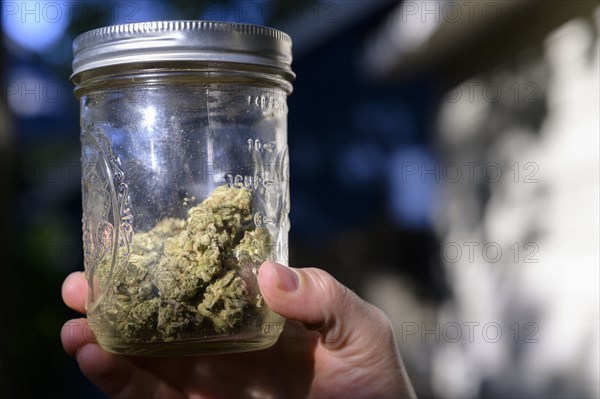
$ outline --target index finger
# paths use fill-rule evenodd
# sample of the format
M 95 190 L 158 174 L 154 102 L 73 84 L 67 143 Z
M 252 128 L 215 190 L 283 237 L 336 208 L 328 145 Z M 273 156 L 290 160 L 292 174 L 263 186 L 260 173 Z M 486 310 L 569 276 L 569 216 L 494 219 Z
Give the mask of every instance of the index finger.
M 85 278 L 83 272 L 73 272 L 64 280 L 62 287 L 62 296 L 63 300 L 67 306 L 76 311 L 85 314 L 85 305 L 88 293 L 88 286 Z

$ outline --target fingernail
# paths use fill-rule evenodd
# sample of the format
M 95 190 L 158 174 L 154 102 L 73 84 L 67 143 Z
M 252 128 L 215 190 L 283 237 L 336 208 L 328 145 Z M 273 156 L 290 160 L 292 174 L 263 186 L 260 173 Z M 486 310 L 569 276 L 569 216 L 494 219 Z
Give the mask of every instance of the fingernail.
M 280 265 L 276 263 L 273 263 L 273 269 L 275 273 L 278 283 L 278 288 L 284 291 L 292 292 L 298 289 L 299 282 L 298 275 L 291 269 L 287 267 Z

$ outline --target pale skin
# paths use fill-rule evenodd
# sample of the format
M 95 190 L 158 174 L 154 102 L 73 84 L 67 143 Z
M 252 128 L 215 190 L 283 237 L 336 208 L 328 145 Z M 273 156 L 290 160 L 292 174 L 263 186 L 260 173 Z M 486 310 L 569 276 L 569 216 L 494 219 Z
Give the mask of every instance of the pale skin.
M 85 318 L 69 320 L 61 331 L 62 344 L 67 353 L 75 357 L 83 374 L 93 383 L 113 398 L 320 398 L 416 398 L 401 360 L 389 320 L 381 310 L 363 300 L 324 271 L 316 268 L 290 269 L 267 261 L 259 268 L 259 286 L 266 303 L 275 311 L 289 319 L 278 343 L 268 349 L 245 353 L 187 357 L 139 357 L 115 355 L 102 350 L 96 343 Z M 67 277 L 62 288 L 63 299 L 70 308 L 84 314 L 87 295 L 87 284 L 82 272 L 75 272 Z

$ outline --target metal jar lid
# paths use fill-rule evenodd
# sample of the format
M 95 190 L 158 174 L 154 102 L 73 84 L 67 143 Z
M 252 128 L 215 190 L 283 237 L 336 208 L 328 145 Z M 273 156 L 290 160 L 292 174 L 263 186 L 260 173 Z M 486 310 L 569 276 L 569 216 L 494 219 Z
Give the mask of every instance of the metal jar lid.
M 291 82 L 296 76 L 291 69 L 292 56 L 291 51 L 292 44 L 289 36 L 283 32 L 270 28 L 255 25 L 205 21 L 154 21 L 110 26 L 89 31 L 76 37 L 73 43 L 74 58 L 72 80 L 77 74 L 97 68 L 125 64 L 164 61 L 204 61 L 247 64 L 272 68 Z

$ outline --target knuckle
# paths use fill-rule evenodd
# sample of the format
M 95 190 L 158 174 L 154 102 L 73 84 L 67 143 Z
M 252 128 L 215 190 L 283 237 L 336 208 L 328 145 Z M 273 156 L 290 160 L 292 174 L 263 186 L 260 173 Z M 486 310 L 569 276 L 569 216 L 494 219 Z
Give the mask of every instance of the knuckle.
M 309 274 L 317 294 L 329 303 L 339 304 L 345 302 L 349 294 L 348 288 L 343 285 L 328 273 L 320 269 L 316 269 L 312 268 Z
M 324 305 L 323 321 L 313 327 L 320 332 L 322 341 L 331 347 L 342 345 L 348 332 L 347 329 L 348 322 L 347 318 L 351 316 L 351 311 L 353 307 L 357 305 L 356 297 L 352 291 L 328 273 L 320 269 L 310 269 L 308 274 L 315 291 L 315 295 L 318 296 Z

